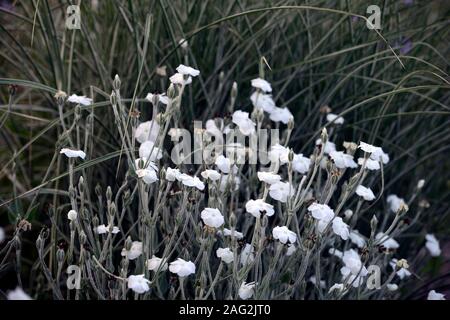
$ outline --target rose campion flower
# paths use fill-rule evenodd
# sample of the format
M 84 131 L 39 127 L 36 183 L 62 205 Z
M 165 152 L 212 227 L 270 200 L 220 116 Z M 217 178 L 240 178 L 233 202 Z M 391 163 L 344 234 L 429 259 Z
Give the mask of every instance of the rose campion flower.
M 167 105 L 169 102 L 169 98 L 165 95 L 167 94 L 148 93 L 145 99 L 153 103 L 153 98 L 156 96 L 158 96 L 159 102 L 165 105 Z
M 370 170 L 378 170 L 380 169 L 380 165 L 378 161 L 373 160 L 369 158 L 370 159 L 366 159 L 365 165 L 365 169 Z M 358 164 L 362 166 L 364 163 L 364 158 L 358 158 Z
M 246 300 L 252 297 L 254 293 L 255 282 L 248 283 L 244 282 L 243 282 L 240 287 L 238 291 L 239 297 L 244 300 Z
M 436 257 L 440 256 L 441 255 L 441 251 L 439 242 L 436 237 L 432 234 L 427 234 L 425 238 L 426 238 L 426 243 L 425 245 L 429 252 L 431 256 Z
M 286 252 L 286 256 L 290 256 L 294 254 L 297 248 L 296 247 L 294 244 L 288 244 Z
M 333 142 L 327 141 L 325 144 L 324 150 L 324 154 L 329 154 L 334 151 L 336 151 L 336 146 Z M 317 146 L 322 145 L 322 143 L 321 139 L 317 139 L 315 143 L 316 143 Z
M 190 275 L 195 273 L 196 268 L 194 263 L 190 261 L 186 261 L 180 258 L 177 259 L 177 260 L 170 263 L 169 266 L 169 271 L 176 274 L 180 277 L 186 277 Z
M 137 169 L 136 172 L 137 176 L 141 179 L 148 185 L 158 181 L 158 179 L 157 175 L 155 171 L 151 169 Z
M 88 106 L 92 104 L 92 99 L 88 98 L 85 96 L 79 96 L 75 94 L 72 94 L 67 100 L 70 102 L 79 104 L 84 106 Z
M 221 174 L 217 171 L 208 169 L 201 172 L 201 174 L 204 179 L 208 179 L 212 181 L 216 181 L 220 179 L 221 178 Z
M 181 174 L 180 170 L 175 168 L 173 169 L 169 167 L 168 167 L 166 171 L 166 175 L 165 176 L 168 181 L 172 182 L 176 180 L 180 180 Z
M 335 114 L 331 113 L 328 113 L 326 117 L 328 123 L 330 123 L 332 122 L 337 125 L 342 125 L 344 122 L 344 118 Z
M 320 220 L 324 220 L 331 221 L 331 220 L 334 216 L 334 212 L 329 206 L 325 204 L 313 203 L 307 209 L 315 219 Z
M 160 159 L 164 156 L 163 155 L 162 149 L 155 146 L 153 141 L 148 140 L 141 144 L 139 148 L 139 157 L 149 159 L 154 162 Z
M 396 249 L 400 246 L 398 242 L 392 238 L 385 235 L 385 234 L 381 232 L 376 235 L 375 239 L 379 241 L 379 244 L 383 246 L 387 249 Z
M 281 227 L 278 226 L 273 228 L 272 232 L 273 236 L 274 239 L 279 240 L 282 244 L 286 244 L 289 241 L 291 244 L 296 242 L 297 238 L 297 235 L 286 227 L 287 226 L 283 226 Z
M 151 259 L 148 259 L 146 265 L 148 269 L 148 270 L 157 272 L 156 271 L 159 269 L 160 271 L 164 271 L 168 269 L 168 264 L 166 260 L 163 262 L 162 258 L 159 258 L 154 255 L 153 255 Z
M 205 186 L 205 185 L 199 178 L 195 176 L 193 177 L 184 173 L 179 176 L 179 181 L 181 181 L 183 185 L 187 186 L 188 187 L 194 187 L 201 191 L 204 190 Z
M 386 285 L 387 289 L 390 291 L 396 291 L 398 290 L 398 286 L 399 285 L 390 283 Z
M 292 166 L 293 170 L 301 174 L 304 174 L 308 172 L 311 165 L 311 161 L 309 158 L 305 157 L 301 154 L 295 154 L 293 158 Z
M 126 250 L 126 248 L 123 248 L 121 252 L 121 256 L 126 256 L 128 260 L 133 260 L 137 258 L 142 255 L 143 249 L 143 247 L 142 242 L 137 241 L 133 241 L 131 246 L 130 250 Z
M 365 152 L 368 153 L 376 153 L 380 151 L 380 148 L 364 142 L 360 141 L 358 148 L 359 148 Z
M 169 79 L 172 84 L 185 85 L 192 83 L 192 77 L 190 76 L 187 77 L 187 80 L 183 74 L 179 73 L 176 73 L 169 78 Z
M 76 211 L 72 209 L 73 210 L 70 210 L 67 214 L 67 218 L 71 221 L 72 221 L 76 220 L 78 215 L 77 211 Z
M 331 151 L 329 155 L 334 162 L 337 168 L 341 169 L 350 168 L 355 168 L 358 166 L 354 160 L 353 161 L 353 156 L 352 156 L 341 151 Z
M 261 181 L 271 185 L 277 183 L 281 181 L 281 176 L 277 174 L 270 172 L 258 172 L 257 175 L 258 179 Z
M 24 292 L 22 288 L 18 287 L 15 288 L 17 289 L 12 290 L 7 293 L 7 299 L 10 300 L 33 300 L 28 294 Z
M 345 288 L 343 283 L 336 283 L 332 286 L 331 286 L 328 292 L 328 293 L 332 293 L 333 291 L 337 291 L 341 292 L 344 291 Z
M 397 195 L 393 194 L 392 194 L 387 197 L 387 202 L 392 212 L 397 213 L 402 206 L 406 204 L 404 200 L 405 199 L 399 198 Z
M 269 186 L 269 195 L 275 200 L 282 202 L 282 203 L 286 203 L 288 198 L 289 197 L 293 196 L 295 191 L 293 187 L 287 182 L 278 182 Z
M 232 163 L 230 159 L 222 155 L 220 155 L 216 158 L 215 163 L 216 167 L 217 166 L 219 170 L 226 174 L 229 174 L 232 169 L 234 170 L 234 167 L 232 167 Z
M 272 88 L 270 84 L 270 83 L 265 80 L 260 78 L 256 78 L 251 80 L 251 86 L 262 91 L 266 93 L 271 92 L 272 92 Z
M 223 235 L 226 236 L 236 237 L 238 240 L 243 238 L 243 233 L 239 232 L 235 230 L 233 230 L 233 231 L 227 228 L 224 228 L 223 231 Z
M 288 124 L 289 121 L 294 119 L 294 117 L 290 111 L 287 107 L 282 108 L 274 107 L 274 108 L 270 114 L 269 119 L 275 122 L 281 122 L 284 124 Z
M 259 92 L 255 91 L 251 96 L 250 99 L 252 103 L 255 108 L 261 109 L 270 114 L 275 110 L 276 106 L 275 102 L 270 94 L 266 94 Z
M 95 231 L 98 233 L 96 234 L 102 234 L 109 233 L 110 231 L 110 225 L 105 226 L 105 224 L 102 224 L 97 227 Z M 111 233 L 114 234 L 116 234 L 120 232 L 120 230 L 117 226 L 113 226 Z
M 427 300 L 446 300 L 444 294 L 439 293 L 434 290 L 430 290 L 427 297 Z
M 238 110 L 233 113 L 232 120 L 232 122 L 236 124 L 238 126 L 241 133 L 246 136 L 250 135 L 255 132 L 255 128 L 256 124 L 249 118 L 249 113 Z
M 242 266 L 244 266 L 253 262 L 254 260 L 254 247 L 251 245 L 247 243 L 242 250 L 240 256 L 240 262 Z
M 84 152 L 80 150 L 75 150 L 67 148 L 63 148 L 62 150 L 61 148 L 60 154 L 64 154 L 65 155 L 69 158 L 75 158 L 79 157 L 84 160 L 86 156 L 85 152 Z
M 127 284 L 128 288 L 133 290 L 136 293 L 141 294 L 146 292 L 150 290 L 149 284 L 152 283 L 147 279 L 145 278 L 144 274 L 140 274 L 142 275 L 130 275 L 127 279 Z
M 335 217 L 333 220 L 332 227 L 333 231 L 335 234 L 340 236 L 343 240 L 347 240 L 349 237 L 349 226 L 344 222 L 343 221 L 341 217 Z
M 232 251 L 228 248 L 218 248 L 216 251 L 216 253 L 217 257 L 227 264 L 231 263 L 234 259 L 234 255 Z
M 200 71 L 191 67 L 180 64 L 176 69 L 178 73 L 185 75 L 188 75 L 194 77 L 198 76 L 200 73 Z
M 357 230 L 353 230 L 349 232 L 349 237 L 352 243 L 354 243 L 358 248 L 362 248 L 366 245 L 366 241 L 365 240 Z
M 356 194 L 363 198 L 363 199 L 367 201 L 371 201 L 375 199 L 375 196 L 371 189 L 363 186 L 362 185 L 358 185 L 358 186 L 356 189 Z
M 150 141 L 155 142 L 157 139 L 159 132 L 160 128 L 159 124 L 155 121 L 153 120 L 152 120 L 140 123 L 135 132 L 135 138 L 139 143 L 143 143 L 147 141 Z
M 342 260 L 345 266 L 341 268 L 341 272 L 343 280 L 348 279 L 349 283 L 352 283 L 353 288 L 359 287 L 364 281 L 364 277 L 368 274 L 368 270 L 366 268 L 362 263 L 360 257 L 356 251 L 352 249 L 345 251 L 343 255 Z
M 204 223 L 208 226 L 213 228 L 217 228 L 221 227 L 224 223 L 224 218 L 220 211 L 218 209 L 214 208 L 205 208 L 201 213 L 201 217 Z
M 246 211 L 258 219 L 261 215 L 261 213 L 265 213 L 268 216 L 272 216 L 274 213 L 274 209 L 272 205 L 267 203 L 264 200 L 260 199 L 256 199 L 258 200 L 250 200 L 245 204 Z
M 383 151 L 381 147 L 378 147 L 378 149 L 371 153 L 370 158 L 371 159 L 376 161 L 380 161 L 380 159 L 383 164 L 387 164 L 388 163 L 390 159 L 388 154 Z
M 281 161 L 280 162 L 281 164 L 285 164 L 289 162 L 289 149 L 277 143 L 277 144 L 271 146 L 271 148 L 268 154 L 270 161 L 275 162 Z

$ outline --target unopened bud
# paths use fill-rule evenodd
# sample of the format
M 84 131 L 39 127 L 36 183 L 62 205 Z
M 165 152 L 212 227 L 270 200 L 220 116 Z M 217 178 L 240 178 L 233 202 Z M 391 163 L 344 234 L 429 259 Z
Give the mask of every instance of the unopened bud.
M 58 263 L 62 263 L 64 262 L 65 254 L 64 250 L 60 248 L 57 251 L 56 255 Z
M 116 74 L 113 81 L 113 86 L 114 90 L 120 90 L 121 85 L 121 81 L 118 75 Z

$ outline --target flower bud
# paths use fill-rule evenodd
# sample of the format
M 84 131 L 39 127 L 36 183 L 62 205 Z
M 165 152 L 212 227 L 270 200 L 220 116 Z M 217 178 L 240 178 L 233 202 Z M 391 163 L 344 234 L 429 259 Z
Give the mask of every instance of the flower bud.
M 289 149 L 288 157 L 288 161 L 292 163 L 292 162 L 294 158 L 294 153 L 292 149 Z
M 376 216 L 377 215 L 373 215 L 373 216 L 370 222 L 371 229 L 374 234 L 377 228 L 378 222 L 378 220 Z
M 95 229 L 99 226 L 99 219 L 97 215 L 95 215 L 92 220 L 92 224 Z
M 106 196 L 107 200 L 110 201 L 112 200 L 112 190 L 110 186 L 107 187 Z
M 62 106 L 62 104 L 63 106 L 67 97 L 67 94 L 63 91 L 59 90 L 55 95 L 54 97 L 56 100 L 58 105 Z
M 229 220 L 230 226 L 235 227 L 236 225 L 236 217 L 234 213 L 235 212 L 232 212 L 229 218 Z
M 125 242 L 125 249 L 128 251 L 130 251 L 132 246 L 132 241 L 130 236 L 128 236 Z
M 81 195 L 84 191 L 84 180 L 83 176 L 80 176 L 78 185 L 78 189 Z
M 426 180 L 422 179 L 418 181 L 417 186 L 417 187 L 419 190 L 422 189 L 425 183 L 425 181 Z
M 113 91 L 110 96 L 110 101 L 111 105 L 116 106 L 117 104 L 117 98 L 115 92 Z
M 176 96 L 177 95 L 177 91 L 174 85 L 172 84 L 174 83 L 171 83 L 167 91 L 167 95 L 169 99 L 173 100 Z
M 328 136 L 327 129 L 324 127 L 321 132 L 321 138 L 322 146 L 326 146 L 325 145 L 328 140 Z
M 65 254 L 64 250 L 60 248 L 59 248 L 56 253 L 57 260 L 60 264 L 64 262 Z
M 289 131 L 292 131 L 294 127 L 295 123 L 294 124 L 294 119 L 292 118 L 291 117 L 288 121 L 287 127 Z
M 120 90 L 121 85 L 121 81 L 118 75 L 116 74 L 113 81 L 113 86 L 114 90 L 118 91 L 119 90 Z
M 87 237 L 84 231 L 82 229 L 79 234 L 79 240 L 81 245 L 85 245 L 87 241 Z
M 95 192 L 97 196 L 97 197 L 101 198 L 102 196 L 102 189 L 100 185 L 98 183 L 95 187 Z

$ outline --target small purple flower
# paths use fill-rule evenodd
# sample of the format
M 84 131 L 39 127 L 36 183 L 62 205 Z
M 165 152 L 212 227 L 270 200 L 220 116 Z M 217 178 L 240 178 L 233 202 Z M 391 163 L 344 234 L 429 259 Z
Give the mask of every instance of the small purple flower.
M 414 3 L 414 1 L 412 0 L 403 0 L 403 3 L 406 5 L 413 5 Z
M 406 55 L 407 54 L 412 50 L 413 46 L 413 44 L 411 40 L 409 39 L 405 39 L 407 40 L 403 42 L 400 48 L 400 52 L 402 55 Z

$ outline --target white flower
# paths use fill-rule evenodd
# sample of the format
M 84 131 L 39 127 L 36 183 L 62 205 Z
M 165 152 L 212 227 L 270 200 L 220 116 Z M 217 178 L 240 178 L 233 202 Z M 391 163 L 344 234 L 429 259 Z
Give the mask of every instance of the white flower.
M 272 113 L 276 106 L 274 101 L 273 100 L 271 95 L 255 91 L 251 96 L 250 99 L 251 100 L 254 107 L 260 109 L 264 110 L 265 112 Z
M 342 292 L 344 289 L 344 284 L 342 283 L 336 283 L 332 286 L 331 286 L 328 292 L 329 293 L 330 293 L 337 290 L 337 291 Z
M 420 179 L 417 184 L 417 188 L 420 189 L 422 189 L 425 184 L 425 180 L 424 179 Z
M 293 196 L 295 191 L 293 187 L 287 182 L 278 182 L 269 186 L 269 195 L 275 200 L 285 203 L 289 197 Z
M 343 240 L 347 240 L 349 236 L 349 226 L 344 222 L 343 222 L 342 218 L 338 217 L 335 217 L 333 220 L 332 227 L 333 231 L 335 234 L 340 236 Z
M 273 228 L 272 232 L 273 236 L 273 238 L 280 241 L 281 243 L 285 244 L 289 241 L 291 243 L 295 243 L 297 239 L 297 235 L 286 227 L 287 226 L 283 226 L 281 227 L 278 226 Z
M 221 178 L 221 174 L 217 171 L 208 169 L 201 172 L 202 177 L 205 179 L 210 179 L 212 181 L 216 181 L 220 179 Z
M 275 162 L 281 161 L 280 162 L 281 164 L 285 164 L 289 162 L 289 149 L 279 144 L 274 144 L 276 145 L 272 145 L 270 150 L 268 154 L 270 161 Z
M 397 265 L 398 260 L 394 258 L 394 259 L 391 260 L 390 263 L 389 263 L 393 270 L 394 269 L 397 267 L 398 269 L 396 273 L 397 276 L 401 279 L 407 278 L 407 277 L 411 276 L 411 272 L 405 268 L 403 267 L 398 268 Z
M 12 290 L 7 293 L 7 299 L 10 300 L 33 300 L 28 294 L 24 292 L 22 288 L 18 287 L 15 288 L 17 289 Z
M 5 238 L 5 234 L 4 229 L 0 227 L 0 243 L 1 243 L 3 242 Z
M 272 90 L 270 83 L 265 80 L 260 78 L 256 78 L 251 80 L 251 86 L 258 89 L 262 90 L 264 92 L 271 92 Z
M 441 255 L 441 251 L 440 247 L 439 242 L 436 237 L 432 234 L 427 234 L 426 237 L 426 243 L 425 245 L 428 250 L 429 251 L 431 256 L 436 257 Z
M 358 248 L 362 248 L 366 245 L 366 241 L 365 240 L 360 234 L 357 230 L 354 230 L 350 231 L 349 237 L 352 243 L 354 243 Z
M 128 260 L 133 260 L 137 258 L 141 255 L 143 251 L 143 247 L 142 242 L 137 241 L 133 241 L 130 250 L 126 250 L 126 248 L 123 248 L 121 252 L 121 256 L 126 256 Z
M 74 158 L 79 157 L 83 159 L 85 159 L 86 155 L 85 152 L 84 152 L 80 150 L 75 150 L 67 148 L 63 148 L 62 150 L 61 148 L 60 154 L 64 154 L 65 155 L 69 158 Z
M 72 221 L 76 220 L 77 219 L 77 215 L 78 215 L 77 211 L 73 210 L 70 210 L 67 214 L 67 218 Z
M 332 142 L 328 141 L 325 143 L 324 152 L 325 154 L 329 154 L 334 151 L 336 151 L 336 145 Z M 322 145 L 322 141 L 321 139 L 317 139 L 315 143 L 317 144 L 315 145 Z
M 246 203 L 245 207 L 247 212 L 251 214 L 255 217 L 257 218 L 261 216 L 261 213 L 265 213 L 268 216 L 272 216 L 274 213 L 274 209 L 272 205 L 267 203 L 263 200 L 262 199 L 258 199 L 256 200 L 250 200 Z
M 372 153 L 379 152 L 380 148 L 364 142 L 360 141 L 358 148 L 359 148 L 365 152 L 368 153 Z
M 246 300 L 252 297 L 254 293 L 255 282 L 248 283 L 244 282 L 243 282 L 240 287 L 238 291 L 239 297 L 244 300 Z
M 300 174 L 304 174 L 308 172 L 311 165 L 311 161 L 309 158 L 305 157 L 301 154 L 295 154 L 293 158 L 292 166 L 293 170 L 300 173 Z
M 380 165 L 378 161 L 373 160 L 369 158 L 370 159 L 367 159 L 365 164 L 365 168 L 369 170 L 378 170 L 380 169 Z M 358 158 L 358 164 L 362 166 L 364 163 L 364 158 Z
M 195 176 L 193 177 L 184 173 L 179 176 L 179 181 L 181 181 L 183 185 L 190 187 L 194 187 L 201 191 L 204 190 L 205 186 L 205 185 L 199 178 Z
M 259 180 L 268 184 L 273 184 L 277 183 L 281 181 L 281 176 L 277 174 L 270 172 L 259 172 L 258 171 L 257 176 Z
M 146 292 L 150 290 L 149 286 L 150 282 L 149 280 L 145 278 L 144 274 L 140 274 L 142 275 L 130 275 L 127 279 L 127 284 L 128 288 L 139 294 L 145 293 Z
M 393 194 L 392 194 L 387 197 L 387 202 L 390 207 L 390 210 L 395 213 L 398 212 L 401 207 L 406 204 L 404 200 L 405 199 L 399 198 L 397 195 Z
M 216 158 L 215 163 L 216 167 L 217 166 L 219 170 L 226 174 L 230 173 L 230 171 L 232 168 L 232 163 L 230 159 L 222 155 L 220 155 Z
M 307 209 L 315 219 L 319 220 L 323 220 L 330 221 L 332 220 L 334 216 L 334 212 L 329 206 L 325 204 L 313 203 Z
M 149 159 L 154 162 L 157 160 L 161 159 L 163 156 L 162 149 L 155 146 L 153 141 L 149 140 L 141 144 L 139 148 L 139 157 Z
M 188 48 L 188 41 L 185 39 L 183 38 L 178 41 L 180 42 L 178 42 L 181 47 L 181 48 L 186 49 Z
M 146 265 L 148 269 L 149 270 L 153 271 L 157 271 L 158 270 L 163 271 L 167 270 L 168 266 L 168 264 L 166 260 L 164 260 L 164 263 L 162 258 L 159 258 L 154 255 L 153 255 L 151 259 L 148 259 Z
M 198 76 L 200 73 L 200 71 L 191 67 L 180 64 L 176 69 L 178 73 L 185 75 L 188 75 L 194 77 Z
M 247 243 L 243 249 L 242 250 L 240 256 L 240 262 L 242 266 L 252 263 L 254 260 L 254 250 L 253 246 Z
M 175 273 L 180 277 L 185 277 L 195 273 L 196 268 L 194 263 L 190 261 L 186 261 L 180 258 L 177 259 L 177 260 L 170 263 L 169 268 L 170 272 Z
M 439 293 L 434 290 L 430 290 L 427 297 L 427 300 L 446 300 L 444 294 Z
M 201 217 L 204 223 L 208 226 L 214 228 L 218 228 L 224 224 L 224 218 L 220 211 L 218 209 L 214 208 L 205 208 L 201 213 Z
M 290 256 L 295 253 L 296 249 L 297 249 L 295 245 L 293 244 L 288 244 L 288 247 L 286 252 L 286 256 Z
M 358 166 L 354 160 L 353 161 L 353 156 L 352 156 L 341 151 L 331 151 L 329 155 L 333 160 L 337 168 L 341 169 L 348 168 L 355 168 Z
M 158 96 L 159 100 L 159 102 L 165 105 L 167 105 L 169 103 L 169 99 L 164 93 L 162 94 L 156 94 L 148 93 L 145 99 L 153 103 L 153 98 L 154 96 Z
M 221 259 L 223 261 L 228 264 L 234 261 L 234 255 L 232 251 L 228 248 L 218 248 L 216 251 L 216 253 L 217 257 Z
M 376 235 L 375 239 L 378 240 L 378 244 L 383 246 L 387 249 L 395 249 L 399 248 L 399 243 L 395 240 L 392 238 L 385 235 L 385 234 L 381 232 Z
M 243 135 L 247 136 L 250 135 L 255 132 L 255 125 L 256 125 L 249 117 L 249 113 L 238 110 L 233 113 L 232 120 L 232 122 L 236 124 Z
M 380 161 L 380 158 L 383 164 L 387 164 L 389 161 L 389 155 L 383 151 L 381 147 L 378 147 L 378 149 L 371 153 L 370 158 L 371 159 L 376 161 Z
M 75 94 L 73 94 L 67 99 L 69 102 L 76 103 L 82 105 L 87 106 L 92 104 L 92 99 L 88 98 L 85 96 L 79 96 Z
M 155 121 L 153 120 L 152 120 L 140 123 L 135 132 L 135 138 L 139 143 L 143 143 L 147 141 L 156 141 L 159 133 L 160 128 L 159 124 Z
M 356 194 L 363 198 L 363 199 L 367 201 L 371 201 L 375 199 L 375 196 L 371 189 L 363 186 L 362 185 L 358 185 L 358 186 L 356 189 Z
M 192 77 L 190 76 L 189 75 L 185 81 L 185 79 L 183 74 L 179 73 L 176 73 L 169 78 L 169 79 L 171 83 L 176 84 L 183 85 L 187 85 L 191 83 L 192 83 Z
M 236 176 L 228 175 L 223 175 L 221 181 L 220 179 L 220 184 L 219 189 L 221 192 L 225 192 L 226 189 L 229 184 L 234 183 L 234 190 L 230 190 L 232 191 L 236 191 L 239 189 L 240 183 L 240 178 Z
M 180 170 L 175 168 L 173 169 L 169 167 L 168 167 L 166 171 L 166 178 L 167 180 L 172 182 L 176 180 L 180 180 L 181 174 Z
M 394 291 L 398 290 L 398 286 L 399 285 L 390 283 L 386 285 L 389 292 L 390 291 Z
M 105 224 L 102 224 L 97 227 L 95 231 L 99 234 L 103 234 L 108 233 L 110 232 L 110 227 L 109 225 L 105 226 Z M 120 230 L 117 226 L 113 226 L 113 228 L 111 232 L 113 234 L 116 234 L 120 232 Z
M 236 237 L 238 240 L 243 238 L 243 233 L 239 232 L 235 230 L 233 230 L 233 231 L 227 228 L 224 228 L 223 231 L 223 235 L 226 236 Z
M 341 125 L 344 123 L 344 118 L 335 114 L 331 113 L 328 113 L 326 117 L 328 123 L 329 121 L 329 123 L 333 122 L 334 124 Z
M 287 107 L 281 108 L 275 107 L 270 114 L 269 119 L 275 122 L 281 122 L 284 124 L 288 124 L 288 123 L 291 119 L 292 121 L 294 117 L 290 111 Z
M 339 250 L 334 248 L 330 248 L 328 252 L 329 252 L 329 254 L 333 255 L 341 259 L 343 258 L 343 252 Z
M 368 273 L 367 269 L 363 265 L 359 255 L 355 250 L 351 249 L 344 252 L 342 260 L 344 262 L 345 266 L 340 269 L 343 279 L 348 279 L 347 281 L 352 284 L 353 287 L 359 287 L 364 281 L 363 277 L 365 277 Z
M 157 181 L 158 179 L 157 175 L 155 171 L 151 169 L 137 169 L 136 172 L 137 176 L 143 180 L 146 184 L 151 184 Z

